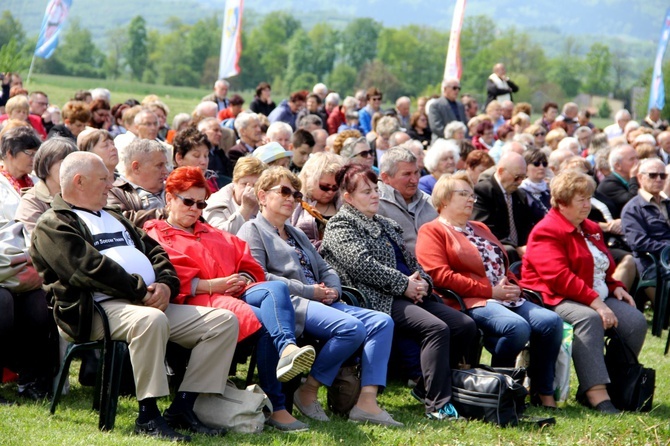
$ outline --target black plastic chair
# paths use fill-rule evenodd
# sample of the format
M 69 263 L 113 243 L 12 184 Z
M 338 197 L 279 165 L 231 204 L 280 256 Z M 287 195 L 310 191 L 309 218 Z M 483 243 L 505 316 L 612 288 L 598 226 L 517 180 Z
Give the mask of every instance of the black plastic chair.
M 668 328 L 668 318 L 670 315 L 669 307 L 670 279 L 670 247 L 665 247 L 658 257 L 648 252 L 637 252 L 638 257 L 646 259 L 650 262 L 650 265 L 641 275 L 635 290 L 633 297 L 636 298 L 639 292 L 646 288 L 655 287 L 652 323 L 652 335 L 661 337 L 664 329 Z M 670 340 L 666 347 L 665 353 L 667 354 L 670 344 Z
M 94 396 L 93 409 L 99 411 L 99 429 L 104 431 L 113 429 L 115 422 L 124 357 L 127 351 L 127 344 L 123 341 L 113 341 L 111 337 L 108 318 L 102 307 L 95 301 L 94 308 L 101 316 L 104 332 L 103 340 L 78 343 L 73 343 L 69 345 L 57 376 L 57 383 L 55 387 L 50 409 L 51 414 L 54 414 L 62 393 L 65 382 L 68 378 L 68 374 L 71 362 L 76 353 L 87 350 L 101 350 L 101 357 L 99 363 Z

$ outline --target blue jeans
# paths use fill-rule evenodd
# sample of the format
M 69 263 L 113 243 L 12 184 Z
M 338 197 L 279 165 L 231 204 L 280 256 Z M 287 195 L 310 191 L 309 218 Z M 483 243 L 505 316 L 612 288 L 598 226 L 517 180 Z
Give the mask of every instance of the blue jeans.
M 362 368 L 361 386 L 372 385 L 385 386 L 386 380 L 386 374 L 392 341 L 393 323 L 388 315 L 374 311 L 351 306 L 338 302 L 329 306 L 310 300 L 307 311 L 304 331 L 315 338 L 327 340 L 318 355 L 314 363 L 310 374 L 318 381 L 327 386 L 331 385 L 342 364 L 363 345 Z
M 544 395 L 554 394 L 553 384 L 555 373 L 555 364 L 562 340 L 562 320 L 556 313 L 527 301 L 522 306 L 510 308 L 494 302 L 487 302 L 486 306 L 469 309 L 468 313 L 475 321 L 477 325 L 484 333 L 484 345 L 492 355 L 492 366 L 513 367 L 515 363 L 515 358 L 529 340 L 531 363 L 528 372 L 534 392 Z
M 294 331 L 295 323 L 295 316 L 287 285 L 278 281 L 261 282 L 249 289 L 239 297 L 249 304 L 262 325 L 257 345 L 257 360 L 260 385 L 271 401 L 275 410 L 285 410 L 285 398 L 281 390 L 281 385 L 277 379 L 276 369 L 280 354 L 287 345 L 296 343 Z

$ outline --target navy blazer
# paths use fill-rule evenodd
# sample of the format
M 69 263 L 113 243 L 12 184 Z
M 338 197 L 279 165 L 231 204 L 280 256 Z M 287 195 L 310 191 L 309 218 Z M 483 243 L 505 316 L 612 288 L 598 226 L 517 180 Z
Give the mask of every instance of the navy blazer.
M 639 193 L 624 206 L 621 216 L 622 225 L 627 242 L 633 251 L 638 270 L 642 274 L 651 264 L 649 260 L 644 257 L 640 257 L 640 253 L 648 252 L 656 256 L 660 254 L 663 248 L 670 245 L 670 226 L 658 207 L 654 204 L 646 201 Z M 660 204 L 668 210 L 670 216 L 670 201 L 665 200 Z

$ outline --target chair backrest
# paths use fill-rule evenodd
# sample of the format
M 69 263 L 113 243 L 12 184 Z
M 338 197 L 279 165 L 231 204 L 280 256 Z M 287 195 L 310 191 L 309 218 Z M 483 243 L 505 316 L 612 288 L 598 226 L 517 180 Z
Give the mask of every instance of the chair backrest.
M 355 288 L 343 286 L 341 300 L 345 303 L 349 305 L 367 309 L 372 308 L 369 299 L 361 292 Z

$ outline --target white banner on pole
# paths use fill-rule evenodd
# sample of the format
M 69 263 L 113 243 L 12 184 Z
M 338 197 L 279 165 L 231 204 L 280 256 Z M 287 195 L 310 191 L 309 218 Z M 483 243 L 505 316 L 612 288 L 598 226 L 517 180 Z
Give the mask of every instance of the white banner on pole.
M 243 0 L 227 0 L 224 13 L 221 47 L 219 70 L 219 78 L 223 79 L 234 76 L 240 73 L 240 69 L 238 64 L 242 49 L 241 40 L 242 13 L 243 11 Z
M 455 78 L 460 80 L 462 72 L 462 67 L 460 55 L 460 37 L 463 21 L 466 3 L 466 0 L 456 0 L 452 22 L 450 37 L 444 73 L 444 79 L 448 79 Z

